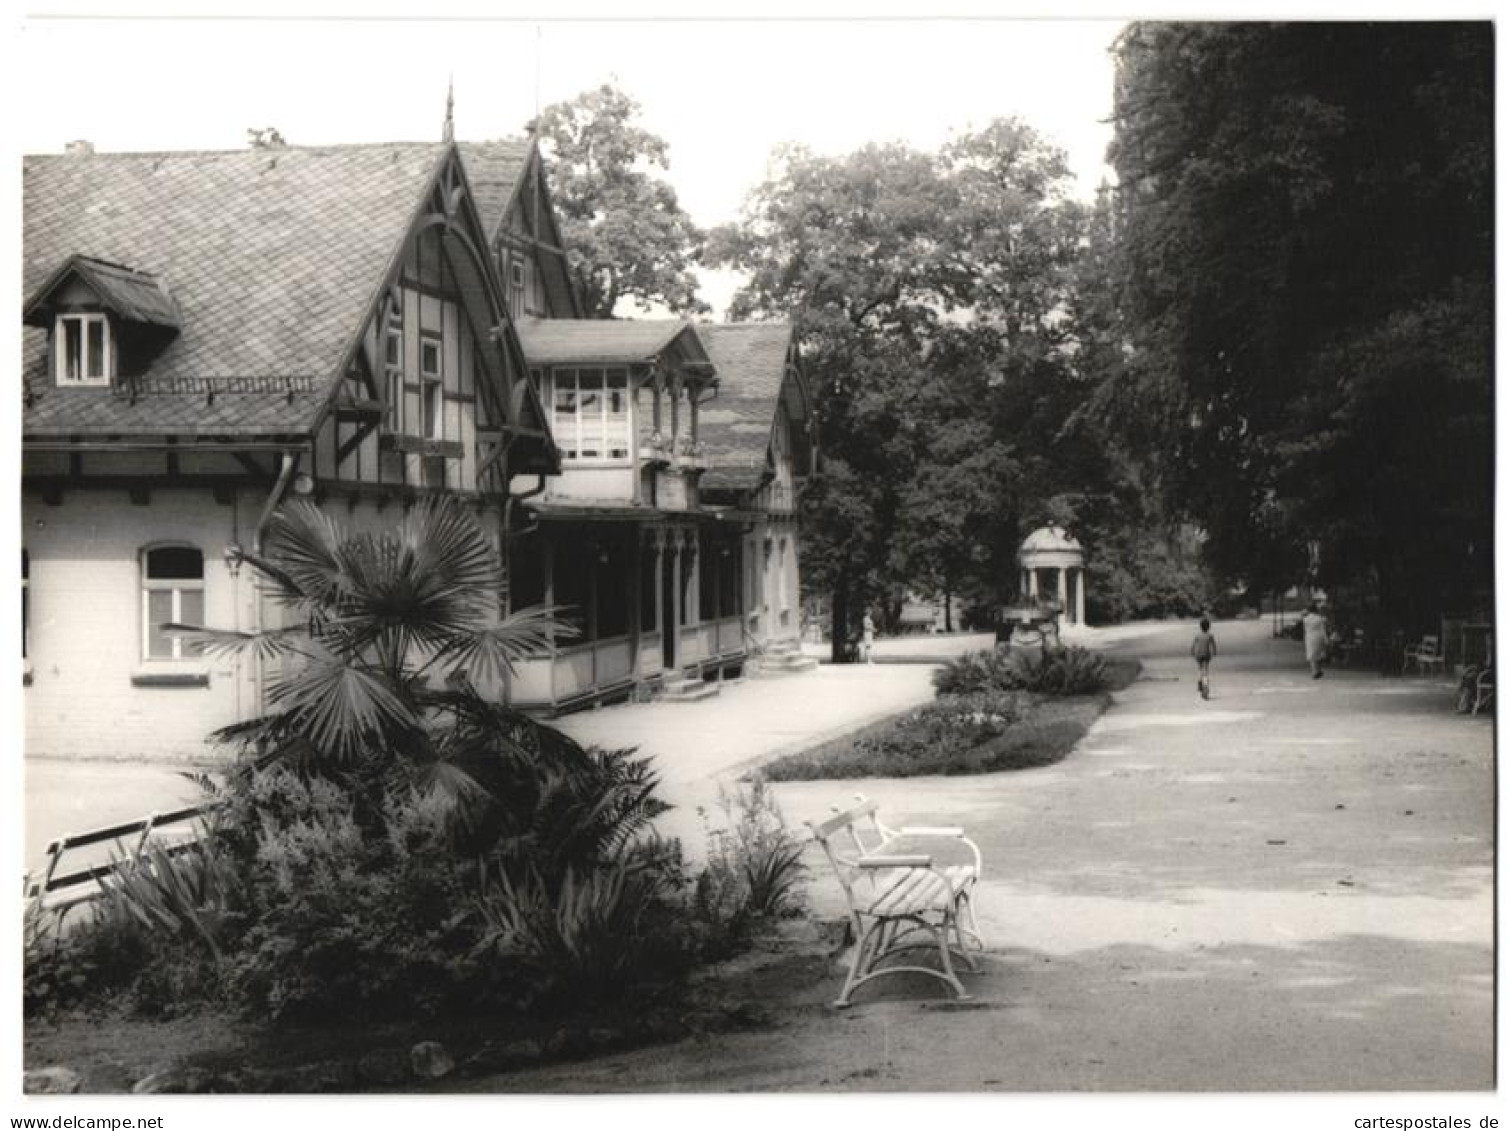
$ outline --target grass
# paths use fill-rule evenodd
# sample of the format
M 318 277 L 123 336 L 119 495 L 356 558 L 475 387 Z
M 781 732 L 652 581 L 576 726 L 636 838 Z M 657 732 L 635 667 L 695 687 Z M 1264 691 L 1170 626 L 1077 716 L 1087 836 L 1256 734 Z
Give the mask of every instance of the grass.
M 1111 701 L 1108 691 L 1089 695 L 1051 696 L 1009 693 L 1002 699 L 1012 701 L 1016 717 L 1005 732 L 966 749 L 951 748 L 945 743 L 909 743 L 900 739 L 916 709 L 880 721 L 854 732 L 762 766 L 761 773 L 769 781 L 798 781 L 934 775 L 968 775 L 1035 768 L 1061 761 L 1076 745 Z M 1107 658 L 1110 689 L 1119 690 L 1131 684 L 1141 669 L 1135 659 Z

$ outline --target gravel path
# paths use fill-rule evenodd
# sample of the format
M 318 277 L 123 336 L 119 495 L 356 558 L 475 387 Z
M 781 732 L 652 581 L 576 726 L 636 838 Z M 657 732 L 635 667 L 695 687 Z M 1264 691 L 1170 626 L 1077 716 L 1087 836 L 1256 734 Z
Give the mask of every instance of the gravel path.
M 1271 639 L 1263 622 L 1221 624 L 1212 701 L 1197 699 L 1186 626 L 1141 629 L 1119 644 L 1144 659 L 1145 670 L 1068 759 L 1053 768 L 979 777 L 781 785 L 777 791 L 789 821 L 815 817 L 859 787 L 909 823 L 963 823 L 983 846 L 988 872 L 978 901 L 991 951 L 986 972 L 971 980 L 975 1001 L 955 1005 L 939 1000 L 931 980 L 881 982 L 863 989 L 849 1012 L 828 1010 L 841 973 L 764 997 L 776 1027 L 486 1079 L 475 1090 L 539 1092 L 815 1090 L 1198 1091 L 1479 1090 L 1493 1087 L 1493 777 L 1491 721 L 1454 715 L 1450 683 L 1336 670 L 1310 681 L 1297 645 Z M 836 911 L 836 884 L 815 871 L 811 895 L 820 914 Z

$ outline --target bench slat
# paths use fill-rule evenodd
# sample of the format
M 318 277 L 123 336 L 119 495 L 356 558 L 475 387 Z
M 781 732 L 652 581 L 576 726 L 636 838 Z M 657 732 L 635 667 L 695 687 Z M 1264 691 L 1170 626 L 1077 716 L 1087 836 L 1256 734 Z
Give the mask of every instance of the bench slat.
M 821 822 L 807 822 L 816 838 L 825 840 L 834 833 L 879 810 L 878 802 L 868 800 L 849 809 L 840 812 Z

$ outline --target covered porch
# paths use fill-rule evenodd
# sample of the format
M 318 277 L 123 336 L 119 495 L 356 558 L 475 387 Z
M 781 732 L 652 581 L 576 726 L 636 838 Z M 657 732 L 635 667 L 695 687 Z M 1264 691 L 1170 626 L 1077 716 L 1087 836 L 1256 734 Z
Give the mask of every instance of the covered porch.
M 539 504 L 533 527 L 509 539 L 509 608 L 518 609 L 539 604 L 557 608 L 559 617 L 576 631 L 556 638 L 549 653 L 523 662 L 508 680 L 507 699 L 516 706 L 562 711 L 596 702 L 648 695 L 669 677 L 721 675 L 738 672 L 746 658 L 740 531 L 705 517 L 675 516 L 641 507 L 595 508 Z

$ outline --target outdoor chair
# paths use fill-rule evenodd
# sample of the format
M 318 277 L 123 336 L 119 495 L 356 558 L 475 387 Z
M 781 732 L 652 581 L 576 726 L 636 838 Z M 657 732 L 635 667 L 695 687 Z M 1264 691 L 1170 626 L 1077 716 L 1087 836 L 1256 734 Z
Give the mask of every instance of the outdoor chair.
M 1442 652 L 1439 635 L 1424 635 L 1417 645 L 1405 648 L 1402 668 L 1402 672 L 1408 672 L 1412 666 L 1422 675 L 1432 671 L 1438 671 L 1444 674 L 1445 658 Z
M 824 821 L 806 823 L 832 865 L 844 893 L 855 942 L 849 971 L 835 1007 L 847 1008 L 857 987 L 890 974 L 919 973 L 940 979 L 953 990 L 960 1001 L 971 997 L 953 969 L 956 956 L 970 973 L 978 970 L 972 953 L 985 949 L 974 915 L 973 892 L 983 867 L 979 847 L 957 827 L 887 827 L 878 816 L 878 804 L 859 795 L 854 806 Z M 881 965 L 901 953 L 936 948 L 941 969 L 915 964 Z M 944 854 L 963 857 L 958 863 L 934 859 Z
M 1474 715 L 1485 707 L 1491 706 L 1494 699 L 1494 671 L 1491 664 L 1483 668 L 1472 667 L 1462 673 L 1461 688 L 1456 696 L 1456 710 L 1464 715 L 1470 711 Z

